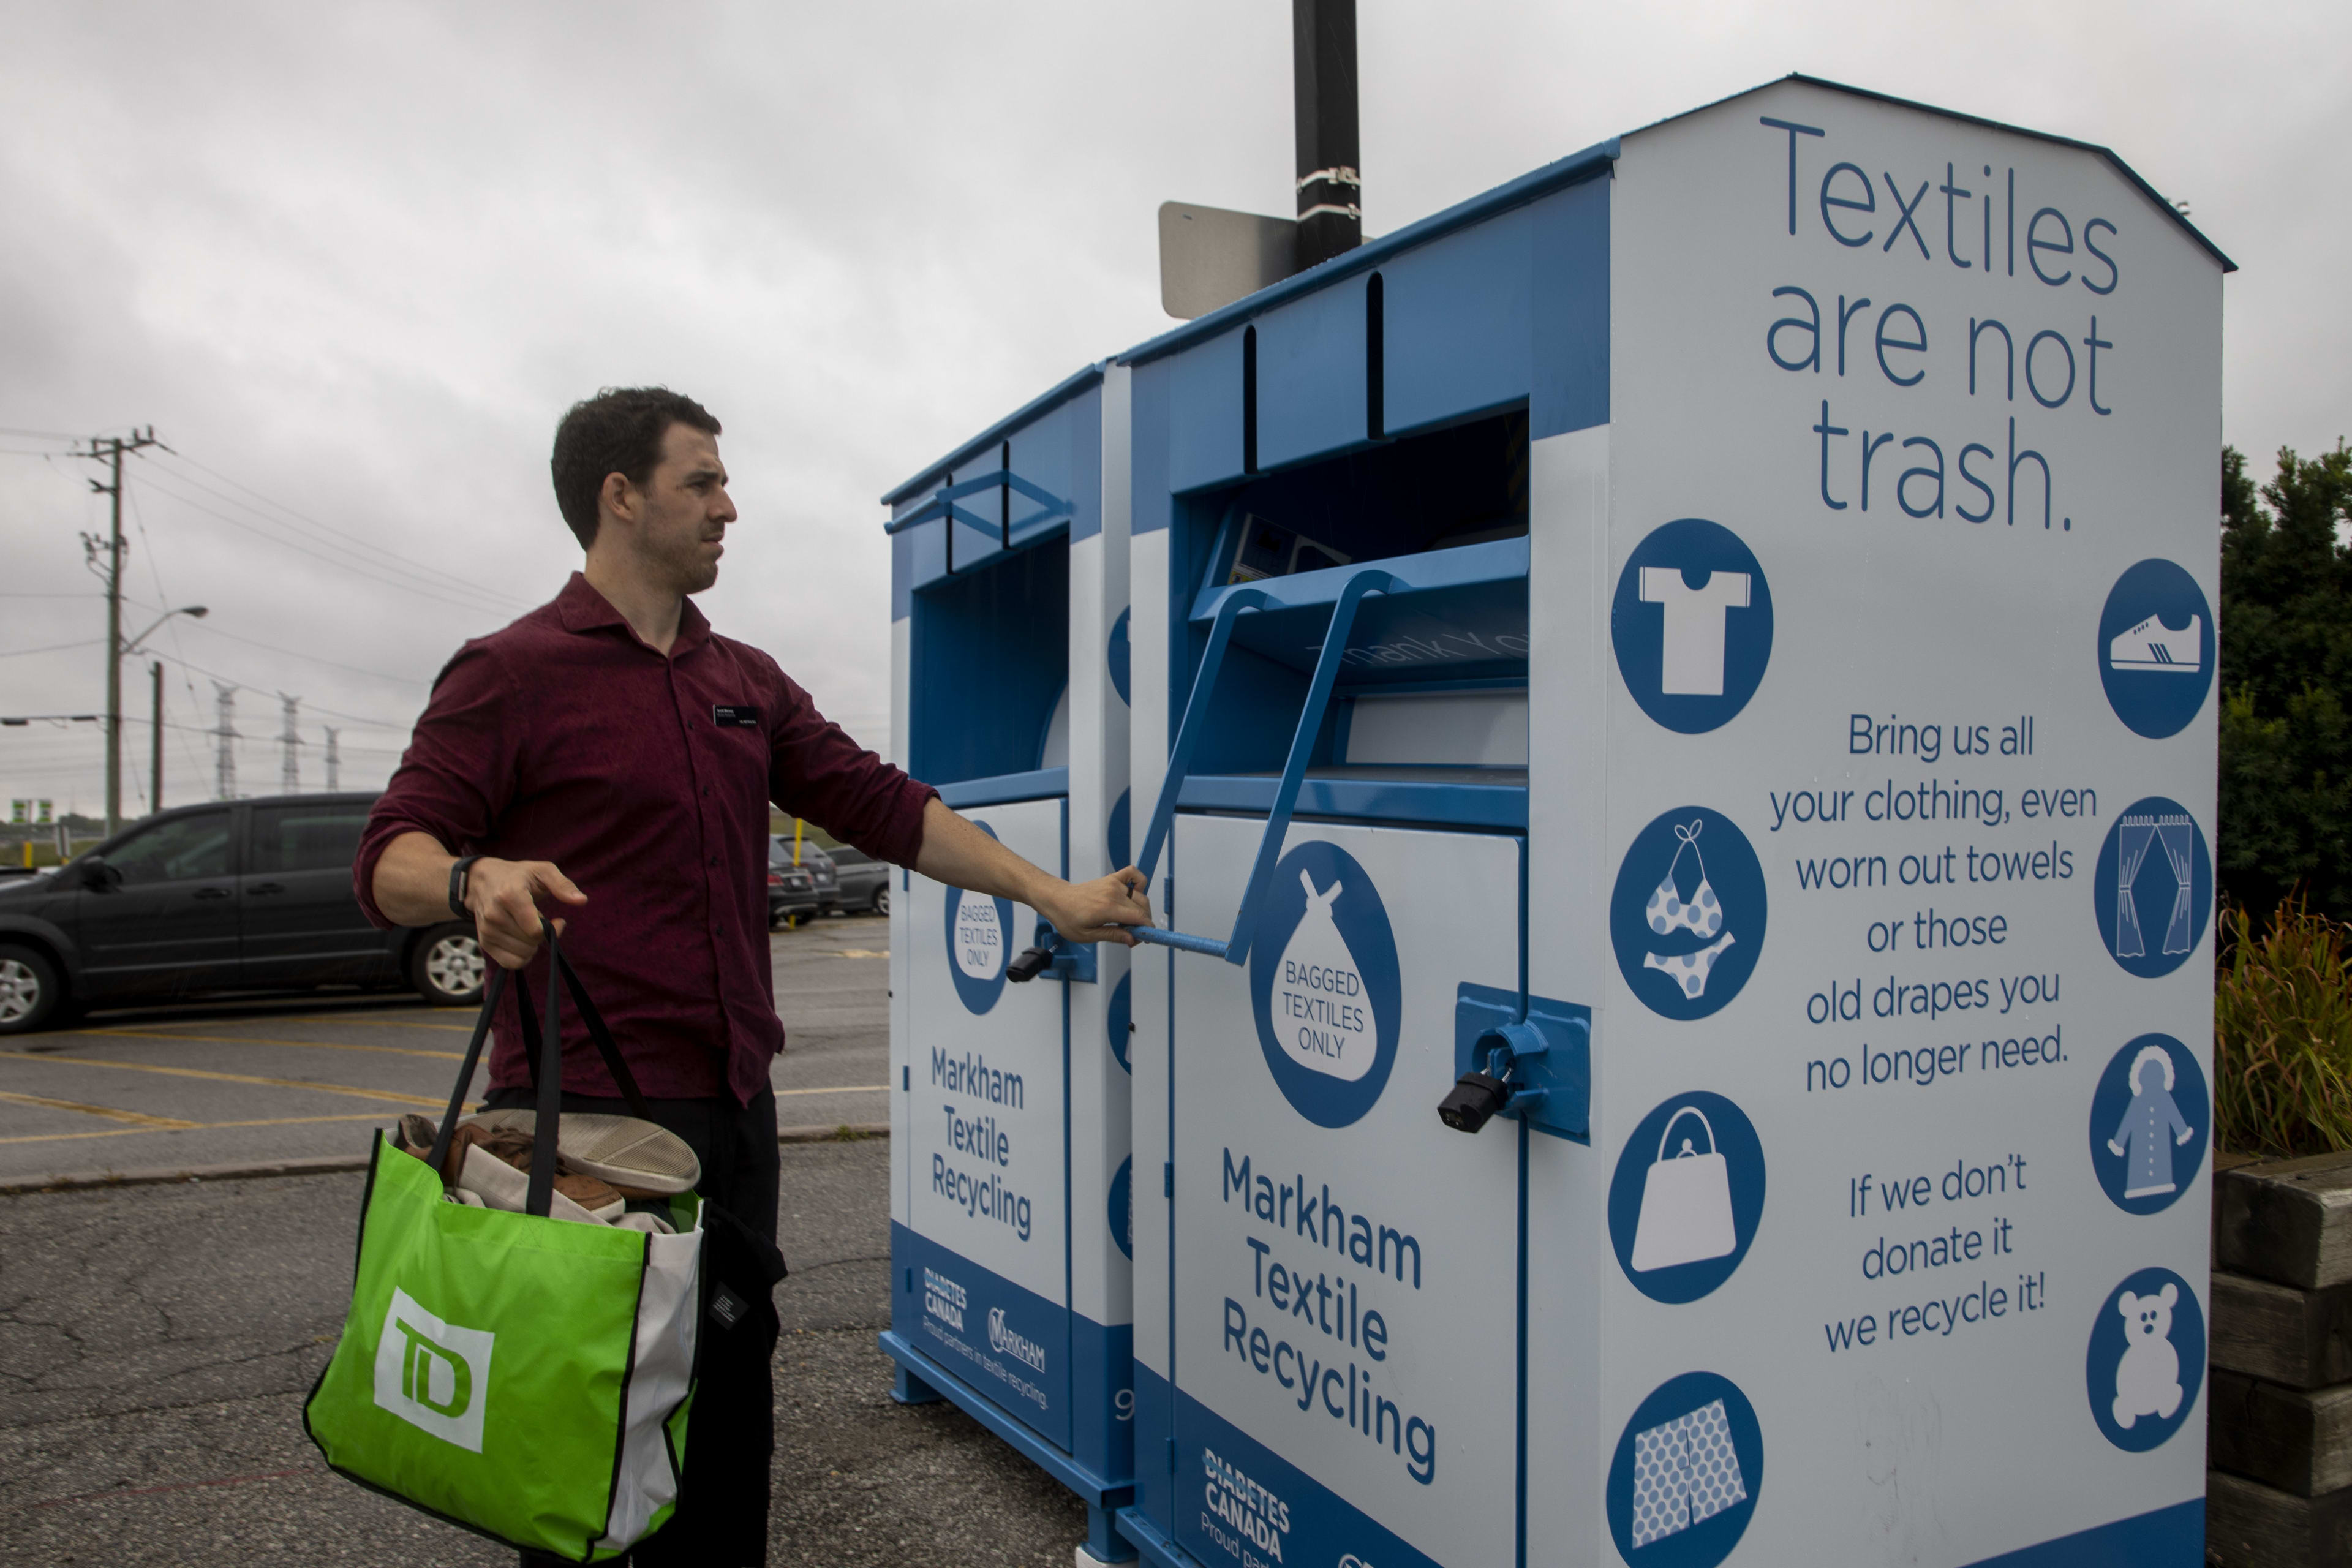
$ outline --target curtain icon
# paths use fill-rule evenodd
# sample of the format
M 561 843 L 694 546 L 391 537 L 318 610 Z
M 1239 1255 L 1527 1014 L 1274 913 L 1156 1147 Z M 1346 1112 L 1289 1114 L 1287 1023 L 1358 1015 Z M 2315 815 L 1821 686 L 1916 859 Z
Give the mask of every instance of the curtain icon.
M 2157 837 L 2157 819 L 2149 816 L 2126 815 L 2118 826 L 2116 927 L 2113 953 L 2120 959 L 2145 956 L 2145 943 L 2133 891 L 2136 877 Z
M 1632 1542 L 1636 1549 L 1687 1530 L 1747 1500 L 1748 1495 L 1732 1439 L 1725 1403 L 1719 1398 L 1692 1412 L 1636 1434 L 1633 1440 L 1633 1492 L 1632 1503 Z
M 1727 1165 L 1705 1113 L 1693 1105 L 1673 1112 L 1662 1131 L 1657 1157 L 1645 1174 L 1631 1264 L 1633 1271 L 1645 1272 L 1727 1256 L 1738 1248 L 1737 1234 L 1731 1208 Z M 1685 1115 L 1696 1117 L 1707 1134 L 1709 1152 L 1698 1155 L 1686 1137 L 1673 1159 L 1664 1152 L 1675 1123 Z
M 2167 955 L 2189 953 L 2193 944 L 2190 937 L 2192 914 L 2191 819 L 2186 816 L 2168 815 L 2156 818 L 2157 833 L 2177 882 L 2177 893 L 2161 951 Z

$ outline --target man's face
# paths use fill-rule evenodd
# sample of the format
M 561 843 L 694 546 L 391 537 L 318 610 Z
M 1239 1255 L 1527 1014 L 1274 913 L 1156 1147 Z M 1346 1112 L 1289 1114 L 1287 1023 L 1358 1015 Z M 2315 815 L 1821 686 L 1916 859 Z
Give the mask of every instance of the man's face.
M 660 459 L 643 489 L 633 489 L 639 509 L 634 553 L 680 594 L 696 594 L 715 584 L 725 529 L 738 515 L 726 489 L 727 476 L 712 435 L 675 422 L 665 431 Z

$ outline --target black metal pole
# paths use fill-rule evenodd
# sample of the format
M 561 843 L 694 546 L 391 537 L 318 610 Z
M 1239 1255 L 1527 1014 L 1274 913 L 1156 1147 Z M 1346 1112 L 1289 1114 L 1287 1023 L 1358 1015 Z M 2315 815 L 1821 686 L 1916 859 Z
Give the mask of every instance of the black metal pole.
M 1295 266 L 1301 271 L 1358 246 L 1361 238 L 1355 0 L 1293 0 L 1297 232 Z

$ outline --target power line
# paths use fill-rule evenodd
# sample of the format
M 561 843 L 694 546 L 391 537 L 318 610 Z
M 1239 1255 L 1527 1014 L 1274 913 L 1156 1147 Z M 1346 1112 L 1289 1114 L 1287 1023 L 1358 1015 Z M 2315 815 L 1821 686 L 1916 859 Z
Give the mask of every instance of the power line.
M 313 705 L 312 711 L 331 717 L 347 720 L 362 726 L 392 731 L 406 731 L 413 728 L 414 720 L 396 722 L 383 721 L 376 717 L 352 714 Z M 243 683 L 235 681 L 233 678 L 198 665 L 176 655 L 165 655 L 159 652 L 156 657 L 171 659 L 187 669 L 213 679 L 238 685 L 241 689 Z
M 464 601 L 440 591 L 443 586 L 480 595 L 483 601 L 488 596 L 455 579 L 418 580 L 414 573 L 383 563 L 338 558 L 262 526 L 259 522 L 233 517 L 156 482 L 151 472 L 142 482 L 191 509 L 277 545 L 387 586 L 478 613 L 507 613 L 510 607 L 505 604 Z
M 89 638 L 73 642 L 26 648 L 0 651 L 0 658 L 20 657 L 99 645 L 104 642 L 105 638 Z
M 346 547 L 362 550 L 482 596 L 520 608 L 529 607 L 522 600 L 493 589 L 483 588 L 453 576 L 433 563 L 408 557 L 346 530 L 342 530 L 277 500 L 185 455 L 173 452 L 173 459 L 206 474 L 309 527 L 351 543 Z M 234 506 L 245 504 L 192 478 L 165 467 L 177 479 Z
M 350 665 L 310 654 L 261 642 L 205 624 L 198 629 L 258 648 L 312 663 L 397 683 L 419 687 L 429 687 L 430 682 L 413 677 L 397 675 Z

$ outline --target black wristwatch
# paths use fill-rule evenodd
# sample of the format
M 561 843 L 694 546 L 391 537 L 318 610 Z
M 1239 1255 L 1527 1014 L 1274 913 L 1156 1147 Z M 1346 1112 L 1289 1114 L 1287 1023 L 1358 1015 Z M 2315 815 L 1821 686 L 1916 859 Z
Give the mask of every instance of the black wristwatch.
M 447 901 L 452 913 L 458 918 L 471 918 L 471 912 L 464 900 L 467 879 L 473 865 L 483 857 L 477 855 L 460 857 L 452 865 L 448 884 Z

